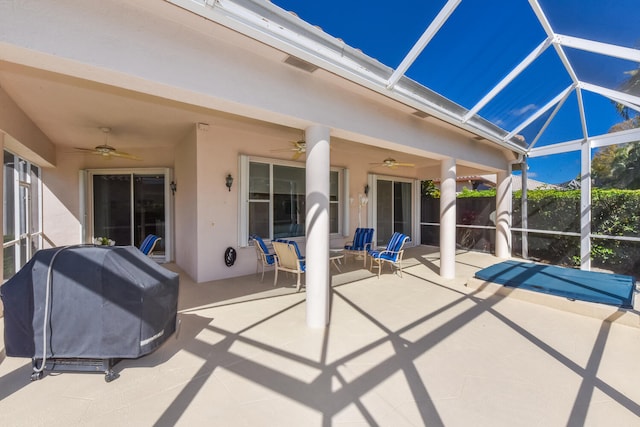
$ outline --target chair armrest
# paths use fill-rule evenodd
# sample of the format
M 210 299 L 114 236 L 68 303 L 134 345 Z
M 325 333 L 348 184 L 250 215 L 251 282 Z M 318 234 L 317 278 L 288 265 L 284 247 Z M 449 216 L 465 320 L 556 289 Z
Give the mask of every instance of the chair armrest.
M 378 253 L 378 257 L 382 256 L 384 254 L 402 254 L 403 252 L 403 250 L 397 251 L 383 250 Z

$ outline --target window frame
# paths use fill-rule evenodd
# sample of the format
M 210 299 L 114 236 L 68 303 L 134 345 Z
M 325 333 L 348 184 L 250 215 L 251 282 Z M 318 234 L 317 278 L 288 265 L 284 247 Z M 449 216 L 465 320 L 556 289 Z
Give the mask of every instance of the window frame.
M 239 160 L 240 191 L 239 204 L 240 221 L 239 228 L 239 247 L 245 247 L 249 245 L 249 207 L 251 203 L 269 203 L 269 236 L 260 236 L 267 241 L 273 240 L 274 236 L 274 213 L 273 209 L 274 199 L 274 188 L 273 184 L 274 174 L 273 167 L 278 166 L 293 167 L 305 170 L 307 165 L 297 162 L 278 159 L 263 157 L 240 155 Z M 342 237 L 343 231 L 347 225 L 345 222 L 346 216 L 344 207 L 346 198 L 348 198 L 346 185 L 348 178 L 348 170 L 344 168 L 331 166 L 329 171 L 337 173 L 338 181 L 338 187 L 337 200 L 333 201 L 329 200 L 329 215 L 331 211 L 331 205 L 337 206 L 337 216 L 338 228 L 335 232 L 330 232 L 330 238 Z M 260 163 L 269 165 L 269 195 L 268 199 L 249 199 L 250 167 L 251 163 Z M 306 235 L 294 237 L 287 237 L 292 240 L 302 241 L 306 239 Z
M 6 162 L 3 160 L 4 188 L 12 187 L 13 196 L 11 200 L 7 199 L 7 192 L 3 191 L 5 206 L 5 210 L 11 209 L 13 213 L 13 235 L 11 240 L 3 241 L 3 258 L 5 250 L 14 249 L 14 271 L 11 276 L 5 277 L 6 265 L 3 270 L 3 281 L 7 280 L 28 262 L 35 252 L 43 248 L 42 201 L 42 168 L 26 159 L 4 148 L 3 158 L 7 154 L 13 157 L 13 165 L 10 182 L 5 169 Z M 5 232 L 3 224 L 3 237 Z M 21 202 L 21 196 L 25 199 Z M 5 216 L 4 220 L 5 224 L 7 220 Z

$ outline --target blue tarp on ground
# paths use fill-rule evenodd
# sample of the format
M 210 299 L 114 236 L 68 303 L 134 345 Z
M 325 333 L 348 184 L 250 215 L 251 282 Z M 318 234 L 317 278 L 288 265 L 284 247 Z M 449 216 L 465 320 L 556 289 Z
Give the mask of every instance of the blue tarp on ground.
M 475 277 L 482 280 L 516 288 L 525 289 L 572 299 L 618 306 L 624 308 L 633 308 L 633 294 L 636 280 L 631 276 L 579 270 L 548 265 L 514 261 L 510 260 L 489 267 L 477 272 Z

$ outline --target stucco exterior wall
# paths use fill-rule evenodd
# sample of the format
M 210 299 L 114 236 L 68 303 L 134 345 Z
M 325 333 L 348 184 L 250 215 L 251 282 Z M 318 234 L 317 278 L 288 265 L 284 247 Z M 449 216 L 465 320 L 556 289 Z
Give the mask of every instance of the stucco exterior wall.
M 133 3 L 114 1 L 91 4 L 74 0 L 59 0 L 55 2 L 43 2 L 34 10 L 23 4 L 7 4 L 13 18 L 6 28 L 0 29 L 0 45 L 9 61 L 43 68 L 142 92 L 283 125 L 302 128 L 314 124 L 329 126 L 335 136 L 436 158 L 451 157 L 500 169 L 506 168 L 505 150 L 473 143 L 472 135 L 457 131 L 433 118 L 419 119 L 411 115 L 412 109 L 350 82 L 336 82 L 335 76 L 323 70 L 307 73 L 282 64 L 286 55 L 166 3 L 145 1 Z M 430 138 L 425 138 L 425 130 L 431 134 Z
M 9 137 L 5 138 L 4 147 L 32 162 L 42 165 L 52 165 L 56 163 L 55 154 L 55 146 L 47 137 L 6 93 L 0 85 L 0 133 L 6 133 Z M 17 144 L 15 141 L 21 141 Z
M 174 151 L 175 161 L 174 178 L 177 185 L 177 190 L 174 197 L 174 208 L 175 216 L 174 221 L 176 254 L 175 261 L 191 277 L 195 279 L 197 276 L 198 256 L 197 201 L 197 191 L 198 185 L 196 165 L 197 161 L 197 142 L 196 125 L 192 130 L 182 141 L 177 144 Z

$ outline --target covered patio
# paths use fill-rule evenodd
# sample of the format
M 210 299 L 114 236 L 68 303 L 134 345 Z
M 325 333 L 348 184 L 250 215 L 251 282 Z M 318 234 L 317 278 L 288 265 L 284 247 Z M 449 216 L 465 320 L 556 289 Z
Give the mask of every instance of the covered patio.
M 179 307 L 180 331 L 156 352 L 137 360 L 125 360 L 115 366 L 121 377 L 107 385 L 99 373 L 51 373 L 38 382 L 30 382 L 30 360 L 0 357 L 0 424 L 16 426 L 123 425 L 312 425 L 465 426 L 564 425 L 634 425 L 640 415 L 640 372 L 633 368 L 640 350 L 637 327 L 620 324 L 616 313 L 605 321 L 464 286 L 474 272 L 495 262 L 492 255 L 460 251 L 456 257 L 456 278 L 445 280 L 438 275 L 439 253 L 436 248 L 421 247 L 408 250 L 403 278 L 386 271 L 380 279 L 363 268 L 360 262 L 347 261 L 342 273 L 332 272 L 331 325 L 325 329 L 308 330 L 304 320 L 304 294 L 295 292 L 293 276 L 273 288 L 269 271 L 262 284 L 256 275 L 197 284 L 182 274 Z
M 588 3 L 523 0 L 497 6 L 458 0 L 423 1 L 420 15 L 402 6 L 371 8 L 383 22 L 403 24 L 397 31 L 360 15 L 351 18 L 380 29 L 353 46 L 305 11 L 289 13 L 287 0 L 169 0 L 37 1 L 0 1 L 0 145 L 3 149 L 3 280 L 9 279 L 40 249 L 88 243 L 99 237 L 135 247 L 150 233 L 162 237 L 152 259 L 180 274 L 179 331 L 152 355 L 116 364 L 120 379 L 106 385 L 100 375 L 61 373 L 30 383 L 31 361 L 7 357 L 0 341 L 0 425 L 341 425 L 632 425 L 640 418 L 640 373 L 635 367 L 640 349 L 639 309 L 573 310 L 582 305 L 566 300 L 556 304 L 471 279 L 476 271 L 512 256 L 545 253 L 544 238 L 564 238 L 557 258 L 585 271 L 596 268 L 591 259 L 631 259 L 640 269 L 640 219 L 634 198 L 623 208 L 597 212 L 594 195 L 603 181 L 614 194 L 623 183 L 611 174 L 597 183 L 593 161 L 602 170 L 624 175 L 630 164 L 618 162 L 616 146 L 640 163 L 640 51 L 637 45 L 637 6 L 633 0 Z M 329 263 L 330 249 L 342 248 L 358 226 L 375 228 L 374 245 L 383 245 L 395 231 L 409 236 L 402 278 L 386 270 L 379 277 L 351 259 L 337 271 Z M 295 239 L 308 259 L 302 293 L 284 273 L 273 288 L 273 269 L 260 282 L 250 236 Z M 527 184 L 546 160 L 575 181 L 575 197 L 545 223 L 528 223 Z M 495 176 L 487 222 L 461 221 L 455 182 L 460 176 Z M 437 208 L 431 221 L 421 219 L 423 182 L 439 180 Z M 455 236 L 462 230 L 486 233 L 486 253 L 463 251 Z M 427 227 L 438 230 L 437 247 L 421 245 Z M 378 59 L 376 48 L 394 40 L 394 55 Z M 511 183 L 520 177 L 519 200 Z M 596 156 L 611 154 L 605 168 Z M 238 255 L 227 264 L 227 251 Z

